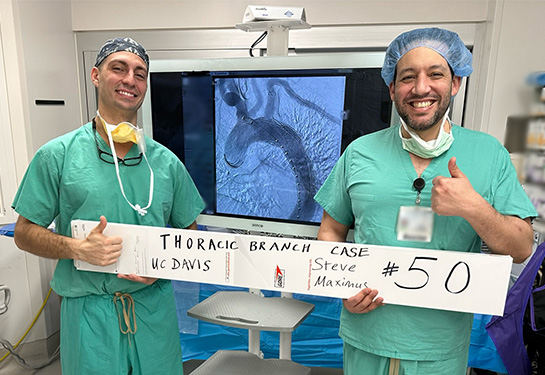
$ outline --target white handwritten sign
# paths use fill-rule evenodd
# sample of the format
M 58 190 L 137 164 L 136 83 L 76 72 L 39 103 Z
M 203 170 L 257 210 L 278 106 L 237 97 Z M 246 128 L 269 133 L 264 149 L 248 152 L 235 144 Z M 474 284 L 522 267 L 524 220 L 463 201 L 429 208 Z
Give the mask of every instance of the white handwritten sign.
M 142 276 L 306 294 L 344 298 L 351 297 L 365 287 L 377 288 L 386 303 L 502 316 L 506 297 L 512 261 L 511 257 L 505 256 L 434 250 L 255 236 L 225 233 L 153 227 L 108 223 L 103 234 L 121 236 L 123 240 L 123 252 L 116 264 L 106 267 L 95 266 L 81 261 L 73 261 L 79 270 L 113 273 L 137 274 Z M 76 220 L 72 222 L 72 237 L 83 239 L 99 222 Z

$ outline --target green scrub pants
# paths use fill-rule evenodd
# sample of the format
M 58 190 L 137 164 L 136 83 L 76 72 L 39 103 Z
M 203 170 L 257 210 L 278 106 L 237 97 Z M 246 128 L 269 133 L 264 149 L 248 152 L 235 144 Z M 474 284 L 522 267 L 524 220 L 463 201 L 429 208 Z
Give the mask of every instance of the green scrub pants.
M 121 327 L 126 331 L 120 300 L 117 301 L 117 311 L 113 295 L 92 295 L 74 298 L 67 297 L 63 298 L 61 308 L 61 365 L 63 374 L 76 375 L 101 375 L 105 374 L 116 375 L 183 375 L 183 367 L 175 304 L 170 281 L 159 280 L 152 285 L 130 295 L 134 301 L 134 315 L 137 320 L 133 321 L 132 308 L 128 313 L 132 323 L 136 323 L 136 334 L 123 334 L 120 329 L 119 311 L 121 318 Z
M 467 355 L 463 358 L 453 358 L 444 360 L 436 361 L 397 360 L 386 357 L 378 356 L 356 348 L 344 342 L 344 360 L 343 369 L 344 375 L 432 375 L 465 375 L 467 371 Z

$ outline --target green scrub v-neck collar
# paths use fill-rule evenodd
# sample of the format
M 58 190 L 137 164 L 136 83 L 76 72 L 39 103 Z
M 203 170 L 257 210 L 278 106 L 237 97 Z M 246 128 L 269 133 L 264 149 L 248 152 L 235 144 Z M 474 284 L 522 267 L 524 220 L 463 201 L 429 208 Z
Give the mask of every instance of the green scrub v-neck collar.
M 398 148 L 399 154 L 403 164 L 403 167 L 410 181 L 414 181 L 415 179 L 419 177 L 416 172 L 415 168 L 411 160 L 410 153 L 404 149 L 403 150 L 402 142 L 399 136 L 397 136 Z M 449 149 L 439 156 L 432 159 L 429 165 L 425 168 L 420 177 L 426 181 L 426 182 L 431 184 L 430 178 L 436 175 L 436 171 L 441 160 L 449 153 Z M 396 135 L 400 134 L 399 133 L 399 129 L 400 124 L 396 130 Z M 454 126 L 452 126 L 450 131 L 454 132 Z

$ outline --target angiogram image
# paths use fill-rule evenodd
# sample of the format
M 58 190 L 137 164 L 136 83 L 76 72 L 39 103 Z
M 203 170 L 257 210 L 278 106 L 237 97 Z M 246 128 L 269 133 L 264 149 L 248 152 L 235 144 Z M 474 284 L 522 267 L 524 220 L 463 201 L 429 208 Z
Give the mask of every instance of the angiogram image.
M 217 213 L 291 220 L 301 222 L 317 222 L 321 220 L 322 210 L 313 197 L 326 178 L 340 155 L 345 89 L 345 77 L 341 76 L 309 77 L 269 77 L 215 78 L 216 171 L 217 199 Z

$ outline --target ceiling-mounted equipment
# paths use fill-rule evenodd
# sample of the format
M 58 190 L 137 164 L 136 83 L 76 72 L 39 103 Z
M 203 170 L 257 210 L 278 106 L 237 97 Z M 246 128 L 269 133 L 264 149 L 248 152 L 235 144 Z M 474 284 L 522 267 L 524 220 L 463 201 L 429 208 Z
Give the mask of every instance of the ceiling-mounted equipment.
M 267 31 L 267 56 L 280 55 L 287 55 L 288 51 L 289 29 L 307 29 L 312 27 L 306 21 L 306 16 L 304 8 L 300 7 L 261 6 L 249 5 L 245 11 L 242 23 L 234 25 L 237 28 L 248 32 L 263 31 Z

